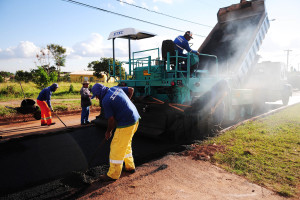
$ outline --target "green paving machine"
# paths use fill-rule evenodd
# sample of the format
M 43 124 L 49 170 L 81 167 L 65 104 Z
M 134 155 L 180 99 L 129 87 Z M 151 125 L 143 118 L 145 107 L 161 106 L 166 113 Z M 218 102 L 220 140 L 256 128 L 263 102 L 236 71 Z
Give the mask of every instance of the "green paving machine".
M 256 54 L 269 27 L 269 22 L 265 8 L 264 0 L 242 1 L 238 4 L 219 9 L 217 16 L 218 22 L 198 50 L 200 56 L 189 52 L 186 58 L 179 56 L 172 40 L 163 40 L 161 48 L 148 49 L 131 53 L 131 41 L 145 39 L 156 36 L 155 34 L 130 28 L 123 29 L 111 32 L 108 39 L 112 39 L 113 51 L 113 62 L 109 64 L 111 69 L 110 74 L 121 85 L 135 88 L 133 100 L 141 116 L 140 126 L 138 132 L 144 136 L 165 139 L 173 141 L 179 141 L 201 139 L 210 135 L 212 131 L 227 123 L 233 123 L 247 115 L 252 115 L 255 109 L 255 91 L 244 87 L 247 77 L 258 60 Z M 128 61 L 116 62 L 115 49 L 116 39 L 128 39 L 129 55 Z M 125 76 L 121 76 L 121 71 L 121 66 L 126 68 Z M 95 120 L 95 124 L 102 124 L 100 119 Z

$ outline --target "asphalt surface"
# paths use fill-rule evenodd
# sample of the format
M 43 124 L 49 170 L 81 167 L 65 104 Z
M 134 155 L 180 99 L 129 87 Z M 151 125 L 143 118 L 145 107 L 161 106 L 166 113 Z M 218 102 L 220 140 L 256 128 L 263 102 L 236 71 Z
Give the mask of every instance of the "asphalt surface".
M 79 122 L 80 116 L 63 116 L 61 118 L 68 127 L 66 127 L 56 119 L 57 124 L 49 127 L 39 127 L 39 121 L 28 122 L 11 125 L 1 126 L 0 136 L 4 137 L 0 141 L 0 199 L 62 199 L 79 197 L 81 192 L 85 189 L 86 185 L 83 179 L 96 180 L 98 176 L 107 172 L 110 141 L 105 142 L 98 150 L 99 146 L 104 137 L 105 129 L 97 127 L 93 125 L 85 126 L 80 126 Z M 137 132 L 133 140 L 133 154 L 137 165 L 145 163 L 152 159 L 158 158 L 170 152 L 182 151 L 186 147 L 170 144 L 164 142 L 142 137 Z M 282 107 L 282 103 L 280 102 L 267 103 L 265 112 Z M 300 91 L 295 91 L 292 98 L 290 99 L 289 106 L 300 102 Z M 91 119 L 99 113 L 93 113 Z M 95 160 L 91 161 L 96 152 Z

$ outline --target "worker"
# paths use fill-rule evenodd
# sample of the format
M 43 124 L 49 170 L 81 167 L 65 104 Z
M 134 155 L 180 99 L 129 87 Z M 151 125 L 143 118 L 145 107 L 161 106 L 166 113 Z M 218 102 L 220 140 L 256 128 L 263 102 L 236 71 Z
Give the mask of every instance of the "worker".
M 179 36 L 175 38 L 174 42 L 175 46 L 175 50 L 179 51 L 178 52 L 178 56 L 184 57 L 187 58 L 187 54 L 185 54 L 184 55 L 183 50 L 185 50 L 190 53 L 193 53 L 199 55 L 199 52 L 191 49 L 188 42 L 192 39 L 193 39 L 192 34 L 192 32 L 188 31 L 186 31 L 184 35 L 185 36 Z M 197 67 L 197 63 L 192 63 L 191 66 L 191 72 L 193 72 L 195 67 Z M 182 69 L 185 70 L 186 70 L 186 62 Z
M 55 83 L 48 87 L 44 88 L 39 94 L 39 95 L 37 98 L 37 103 L 39 106 L 41 110 L 41 126 L 45 126 L 48 125 L 48 126 L 56 124 L 54 123 L 56 122 L 52 122 L 52 119 L 51 112 L 53 112 L 53 109 L 51 105 L 51 96 L 53 91 L 54 93 L 57 89 L 59 84 Z
M 100 180 L 105 181 L 113 181 L 119 179 L 121 174 L 124 162 L 125 166 L 125 170 L 131 173 L 135 173 L 135 166 L 132 154 L 132 149 L 131 145 L 133 136 L 137 130 L 139 123 L 140 116 L 134 104 L 130 100 L 134 92 L 134 88 L 130 87 L 121 87 L 117 86 L 109 88 L 101 84 L 97 83 L 91 89 L 93 94 L 92 99 L 95 97 L 101 101 L 105 111 L 104 115 L 107 120 L 108 118 L 108 126 L 104 137 L 108 140 L 112 135 L 114 129 L 116 128 L 110 147 L 110 167 L 108 173 L 100 177 Z
M 88 86 L 89 86 L 89 82 L 86 80 L 82 83 L 83 85 L 80 91 L 81 97 L 81 106 L 82 110 L 81 115 L 81 125 L 86 125 L 90 123 L 89 118 L 90 109 L 88 108 L 92 105 L 91 100 L 91 95 Z

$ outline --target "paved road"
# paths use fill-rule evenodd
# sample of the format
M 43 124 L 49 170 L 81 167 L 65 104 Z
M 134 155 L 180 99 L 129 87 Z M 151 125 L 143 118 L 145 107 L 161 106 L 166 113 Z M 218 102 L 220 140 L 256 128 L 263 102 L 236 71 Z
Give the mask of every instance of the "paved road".
M 48 127 L 49 126 L 40 126 L 40 120 L 31 121 L 25 122 L 19 122 L 0 126 L 0 136 L 2 136 L 2 140 L 24 136 L 32 134 L 36 134 L 52 132 L 55 130 L 62 130 L 67 128 L 63 125 L 63 123 L 55 116 L 57 115 L 53 115 L 53 121 L 57 123 L 56 124 L 52 126 Z M 73 115 L 59 116 L 61 120 L 65 123 L 67 127 L 72 127 L 77 128 L 81 127 L 80 122 L 81 117 L 80 113 Z M 91 120 L 95 119 L 96 116 L 99 115 L 99 111 L 95 111 L 97 112 L 91 112 L 89 118 Z
M 293 105 L 299 103 L 300 103 L 300 90 L 294 90 L 293 93 L 292 97 L 290 97 L 288 105 Z M 271 105 L 277 106 L 276 105 L 280 107 L 282 106 L 282 102 L 280 99 L 279 101 L 273 102 L 269 102 L 266 104 Z

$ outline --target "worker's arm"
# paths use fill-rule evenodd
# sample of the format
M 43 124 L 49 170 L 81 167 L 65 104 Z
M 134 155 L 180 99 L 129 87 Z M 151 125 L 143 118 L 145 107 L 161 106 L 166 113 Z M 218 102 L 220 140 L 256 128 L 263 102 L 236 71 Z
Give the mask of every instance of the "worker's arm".
M 108 125 L 105 135 L 106 140 L 107 140 L 111 137 L 112 133 L 116 126 L 116 122 L 113 116 L 111 116 L 108 120 Z
M 50 90 L 50 89 L 46 91 L 46 101 L 51 112 L 52 110 L 53 112 L 53 109 L 51 103 L 51 98 L 52 92 Z
M 191 52 L 197 54 L 198 54 L 198 52 L 194 50 L 191 49 L 188 42 L 186 41 L 183 42 L 183 47 L 187 52 Z
M 128 87 L 128 94 L 127 95 L 129 98 L 130 100 L 132 97 L 134 92 L 134 88 L 130 87 Z

